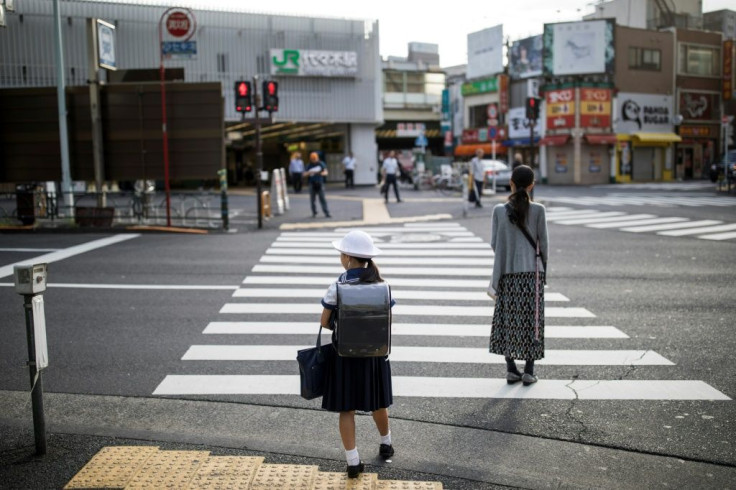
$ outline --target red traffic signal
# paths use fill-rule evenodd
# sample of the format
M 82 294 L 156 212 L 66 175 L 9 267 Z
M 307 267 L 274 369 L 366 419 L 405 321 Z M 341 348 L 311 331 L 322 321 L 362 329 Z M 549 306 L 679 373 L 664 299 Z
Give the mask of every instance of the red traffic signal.
M 540 107 L 540 99 L 533 97 L 528 97 L 526 100 L 526 118 L 530 120 L 535 120 L 539 119 L 540 110 L 539 105 Z
M 236 111 L 243 113 L 249 112 L 253 109 L 251 82 L 249 81 L 237 81 L 235 84 L 235 103 Z
M 263 90 L 264 98 L 264 105 L 263 109 L 269 112 L 277 112 L 279 103 L 278 94 L 278 82 L 272 81 L 264 81 L 262 86 Z

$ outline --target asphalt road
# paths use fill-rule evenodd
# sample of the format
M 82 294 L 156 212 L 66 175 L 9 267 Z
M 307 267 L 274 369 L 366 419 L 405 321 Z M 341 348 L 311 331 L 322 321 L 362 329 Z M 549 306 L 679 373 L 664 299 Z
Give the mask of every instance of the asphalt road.
M 233 319 L 220 312 L 223 305 L 233 302 L 233 294 L 283 232 L 277 227 L 284 222 L 319 223 L 327 227 L 311 231 L 332 232 L 325 217 L 312 219 L 305 196 L 292 196 L 292 210 L 267 222 L 263 230 L 255 230 L 252 220 L 233 223 L 236 232 L 205 235 L 144 234 L 51 263 L 49 275 L 51 286 L 44 296 L 47 322 L 50 365 L 44 380 L 47 393 L 155 398 L 153 393 L 168 375 L 295 375 L 294 361 L 189 361 L 181 359 L 192 345 L 306 345 L 314 341 L 314 334 L 266 335 L 202 335 L 209 323 Z M 733 358 L 736 309 L 734 298 L 736 238 L 717 241 L 688 236 L 670 236 L 550 222 L 549 289 L 570 299 L 568 306 L 584 308 L 596 317 L 547 319 L 547 325 L 613 326 L 625 334 L 624 338 L 547 338 L 547 350 L 632 350 L 657 354 L 670 362 L 662 365 L 538 365 L 540 380 L 700 380 L 727 397 L 736 398 L 736 367 L 729 361 Z M 551 441 L 569 441 L 635 453 L 669 456 L 692 462 L 708 462 L 736 471 L 736 406 L 732 400 L 549 399 L 397 397 L 390 413 L 395 420 L 459 433 L 470 428 L 497 434 L 521 435 Z M 619 188 L 538 188 L 535 197 L 549 206 L 585 210 L 736 223 L 736 196 L 719 195 L 698 186 L 687 190 Z M 2 336 L 0 347 L 0 390 L 28 391 L 26 341 L 21 297 L 14 293 L 8 276 L 0 278 L 0 309 Z M 404 203 L 387 205 L 392 218 L 449 212 L 449 220 L 487 242 L 490 232 L 490 211 L 495 198 L 485 197 L 485 208 L 463 210 L 461 204 L 430 192 L 418 193 L 403 188 Z M 23 249 L 67 249 L 110 236 L 105 234 L 0 234 L 0 267 L 48 253 Z M 409 362 L 393 363 L 394 377 L 469 378 L 502 378 L 505 372 L 501 364 Z M 293 395 L 176 395 L 169 398 L 300 409 L 312 412 L 319 406 Z M 327 193 L 334 221 L 361 218 L 363 197 L 380 197 L 374 189 L 347 191 L 336 188 Z M 396 336 L 393 346 L 487 348 L 488 337 Z M 316 327 L 317 317 L 283 311 L 248 315 L 248 321 L 313 321 Z M 251 196 L 232 196 L 230 205 L 243 217 L 251 207 Z M 441 323 L 448 320 L 409 315 L 401 318 L 405 323 Z M 242 302 L 283 303 L 283 299 L 261 298 Z M 432 300 L 433 306 L 457 306 L 453 300 Z M 697 203 L 701 197 L 720 201 L 685 206 L 674 201 Z M 424 305 L 428 301 L 405 299 L 401 305 Z M 477 268 L 490 267 L 489 259 L 478 259 Z M 297 263 L 291 276 L 300 276 Z M 477 477 L 488 484 L 500 482 Z M 447 456 L 438 454 L 438 464 Z

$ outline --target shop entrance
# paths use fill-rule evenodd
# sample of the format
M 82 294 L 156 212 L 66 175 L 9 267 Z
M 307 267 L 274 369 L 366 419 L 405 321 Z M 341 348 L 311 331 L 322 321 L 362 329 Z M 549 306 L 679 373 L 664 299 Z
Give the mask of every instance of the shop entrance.
M 677 147 L 676 162 L 676 177 L 688 180 L 695 178 L 700 178 L 702 174 L 703 160 L 703 155 L 702 146 L 697 144 L 682 144 Z
M 654 166 L 655 149 L 650 147 L 641 147 L 637 148 L 634 148 L 632 176 L 632 181 L 651 181 L 655 179 L 654 170 L 655 164 Z

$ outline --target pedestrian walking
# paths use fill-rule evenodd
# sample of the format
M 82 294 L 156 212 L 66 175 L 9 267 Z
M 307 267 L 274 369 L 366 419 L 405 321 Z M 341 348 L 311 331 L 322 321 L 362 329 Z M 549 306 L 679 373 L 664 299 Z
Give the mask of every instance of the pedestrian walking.
M 325 216 L 331 218 L 325 197 L 324 190 L 325 178 L 328 174 L 327 167 L 325 163 L 319 159 L 319 155 L 315 152 L 310 153 L 310 161 L 307 167 L 306 172 L 308 179 L 311 209 L 313 218 L 317 216 L 317 212 L 315 200 L 318 195 L 322 210 Z
M 526 386 L 536 382 L 538 378 L 534 373 L 534 361 L 544 358 L 544 285 L 546 281 L 546 260 L 548 252 L 548 239 L 545 206 L 532 202 L 529 194 L 534 186 L 534 172 L 529 166 L 522 165 L 513 170 L 510 183 L 512 191 L 506 204 L 498 204 L 493 208 L 491 245 L 495 255 L 492 278 L 488 293 L 495 301 L 489 352 L 504 356 L 507 364 L 507 382 L 511 384 L 521 381 Z M 525 361 L 524 372 L 520 373 L 515 362 L 516 358 Z
M 514 157 L 512 165 L 512 170 L 518 167 L 519 166 L 523 165 L 523 158 L 522 154 L 518 152 L 514 154 Z
M 352 152 L 349 152 L 345 157 L 342 162 L 344 167 L 345 181 L 345 188 L 354 188 L 354 172 L 356 165 L 356 160 L 354 157 Z
M 387 460 L 394 455 L 389 422 L 388 408 L 393 402 L 390 362 L 387 356 L 375 357 L 344 357 L 337 354 L 338 345 L 336 332 L 333 331 L 332 339 L 335 355 L 328 356 L 322 408 L 329 411 L 339 413 L 339 430 L 347 460 L 347 474 L 349 478 L 357 478 L 364 469 L 364 464 L 360 459 L 355 436 L 355 410 L 372 412 L 372 417 L 380 436 L 379 456 Z M 372 238 L 365 232 L 354 230 L 345 235 L 342 240 L 333 242 L 333 246 L 340 252 L 340 261 L 345 271 L 339 277 L 336 283 L 331 284 L 322 300 L 323 310 L 319 324 L 324 328 L 333 329 L 332 319 L 338 307 L 338 283 L 380 283 L 384 281 L 373 258 L 382 252 L 374 245 Z M 394 301 L 390 299 L 390 307 L 394 305 Z M 370 313 L 374 314 L 375 310 L 371 308 Z M 360 321 L 370 322 L 369 318 Z M 338 329 L 346 327 L 338 325 Z
M 388 194 L 390 186 L 394 186 L 393 187 L 397 202 L 401 202 L 398 188 L 397 179 L 400 171 L 399 164 L 395 156 L 395 151 L 390 151 L 388 157 L 383 161 L 381 170 L 385 184 L 385 202 L 388 203 Z
M 482 160 L 484 153 L 483 149 L 476 149 L 475 157 L 471 161 L 471 170 L 474 184 L 475 196 L 475 208 L 482 208 L 481 198 L 483 191 L 484 185 L 485 171 Z
M 301 158 L 301 154 L 298 152 L 294 152 L 291 156 L 289 167 L 289 174 L 291 179 L 292 187 L 296 193 L 300 193 L 302 188 L 302 184 L 304 168 L 304 163 Z

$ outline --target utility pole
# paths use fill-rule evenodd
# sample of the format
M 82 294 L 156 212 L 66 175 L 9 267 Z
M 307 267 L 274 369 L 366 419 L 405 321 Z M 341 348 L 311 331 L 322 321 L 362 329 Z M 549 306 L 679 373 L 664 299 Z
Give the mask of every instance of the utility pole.
M 61 20 L 59 4 L 60 0 L 53 0 L 54 29 L 55 37 L 55 51 L 57 79 L 57 96 L 58 116 L 60 143 L 62 181 L 61 182 L 61 191 L 67 212 L 67 217 L 73 217 L 74 210 L 71 179 L 68 134 L 64 71 L 63 43 L 63 39 L 61 31 Z
M 253 77 L 253 89 L 255 105 L 255 120 L 254 120 L 256 139 L 256 189 L 257 197 L 258 219 L 258 228 L 261 229 L 263 225 L 262 194 L 262 180 L 261 175 L 263 167 L 263 156 L 262 151 L 260 114 L 261 102 L 259 99 L 258 90 L 258 77 L 257 75 Z

